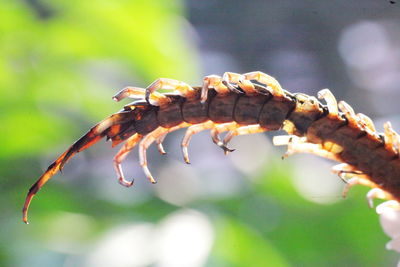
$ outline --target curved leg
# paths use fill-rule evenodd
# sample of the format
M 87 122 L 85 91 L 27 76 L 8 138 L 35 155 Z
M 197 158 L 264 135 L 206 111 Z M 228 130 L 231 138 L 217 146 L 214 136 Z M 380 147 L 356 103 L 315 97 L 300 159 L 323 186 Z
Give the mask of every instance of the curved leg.
M 348 192 L 350 188 L 356 185 L 362 185 L 370 187 L 376 187 L 376 185 L 363 177 L 365 177 L 365 175 L 363 175 L 347 173 L 346 176 L 346 185 L 345 186 L 342 193 L 343 198 L 347 197 Z M 373 207 L 373 198 L 378 198 L 377 194 L 378 192 L 383 191 L 379 189 L 375 188 L 370 190 L 367 194 L 367 199 L 369 207 Z M 380 190 L 380 191 L 377 191 L 373 189 L 375 189 Z M 347 178 L 351 177 L 352 178 L 348 179 Z
M 238 124 L 235 122 L 228 122 L 230 123 L 217 124 L 211 129 L 211 133 L 212 141 L 223 150 L 226 155 L 228 152 L 232 152 L 235 150 L 230 149 L 227 147 L 225 145 L 221 140 L 219 136 L 219 134 L 223 132 L 232 130 L 238 127 Z
M 340 101 L 338 104 L 339 109 L 345 114 L 345 116 L 349 123 L 355 126 L 360 126 L 359 121 L 359 119 L 355 113 L 352 107 L 344 101 Z
M 145 136 L 142 140 L 139 145 L 139 161 L 145 174 L 147 178 L 151 183 L 155 184 L 156 182 L 148 168 L 147 163 L 147 150 L 150 145 L 158 138 L 168 132 L 168 129 L 162 127 L 158 127 L 157 129 L 150 133 Z
M 341 163 L 332 167 L 331 171 L 333 174 L 337 174 L 346 184 L 347 182 L 347 180 L 353 177 L 355 176 L 353 175 L 360 175 L 364 174 L 362 172 L 357 170 L 352 166 L 346 163 Z
M 399 149 L 400 149 L 399 145 L 400 139 L 399 135 L 394 131 L 390 122 L 386 122 L 384 125 L 384 133 L 385 145 L 386 149 L 388 149 L 393 151 L 397 154 L 399 154 Z
M 392 195 L 379 188 L 373 188 L 368 192 L 366 197 L 367 199 L 368 204 L 370 208 L 373 208 L 374 204 L 373 205 L 373 200 L 377 198 L 380 199 L 393 199 Z M 360 183 L 360 184 L 370 186 L 372 186 L 364 183 Z M 374 185 L 376 184 L 371 183 Z
M 162 144 L 164 140 L 168 134 L 169 133 L 180 129 L 189 127 L 192 124 L 184 122 L 180 124 L 166 129 L 168 130 L 168 131 L 160 136 L 160 137 L 156 139 L 157 146 L 158 150 L 162 155 L 166 154 L 166 152 L 164 149 Z
M 326 101 L 329 113 L 329 116 L 336 118 L 338 117 L 338 107 L 337 100 L 329 89 L 324 89 L 318 92 L 318 98 L 321 99 L 325 99 L 325 101 Z
M 166 133 L 164 134 L 158 138 L 156 140 L 157 148 L 160 154 L 163 155 L 167 154 L 167 153 L 164 148 L 162 144 L 166 137 L 168 133 Z
M 374 124 L 372 120 L 367 116 L 366 115 L 361 113 L 357 113 L 356 116 L 358 117 L 359 121 L 362 125 L 365 130 L 372 134 L 377 132 Z
M 203 80 L 203 84 L 201 92 L 201 102 L 204 103 L 207 98 L 207 93 L 209 89 L 213 89 L 217 91 L 217 93 L 222 95 L 230 92 L 243 93 L 238 88 L 242 89 L 245 93 L 251 95 L 258 92 L 252 82 L 248 80 L 247 81 L 245 76 L 241 74 L 230 72 L 225 72 L 222 77 L 214 75 L 205 76 Z M 236 84 L 237 86 L 232 85 Z
M 362 183 L 364 181 L 368 181 L 368 176 L 364 174 L 360 171 L 358 170 L 354 167 L 346 163 L 342 163 L 332 167 L 331 171 L 333 172 L 331 173 L 337 174 L 342 181 L 346 184 L 343 189 L 342 194 L 342 198 L 346 198 L 351 187 L 355 186 L 354 185 Z M 371 186 L 370 182 L 368 185 Z M 362 179 L 363 181 L 360 180 Z
M 270 88 L 273 95 L 279 97 L 283 97 L 285 96 L 284 91 L 278 81 L 273 77 L 262 72 L 258 71 L 254 71 L 254 72 L 245 73 L 244 75 L 246 80 L 255 80 L 263 84 L 267 85 L 267 88 Z
M 260 93 L 260 91 L 256 89 L 255 85 L 249 80 L 245 79 L 241 79 L 240 81 L 239 79 L 238 85 L 245 93 L 247 95 L 253 95 L 259 93 Z
M 146 151 L 148 148 L 155 140 L 154 136 L 151 134 L 147 134 L 140 143 L 139 146 L 139 161 L 146 176 L 149 181 L 153 184 L 157 183 L 156 182 L 148 168 L 147 163 L 147 155 Z
M 369 207 L 373 208 L 373 201 L 375 198 L 384 199 L 392 199 L 391 193 L 390 194 L 379 188 L 378 188 L 376 184 L 370 181 L 368 175 L 364 174 L 360 171 L 356 169 L 352 166 L 345 163 L 336 165 L 332 169 L 333 173 L 337 173 L 341 179 L 345 181 L 346 183 L 342 193 L 343 198 L 346 197 L 350 188 L 356 185 L 362 185 L 367 186 L 372 188 L 367 194 L 366 196 Z
M 206 121 L 206 122 L 198 124 L 193 125 L 189 127 L 188 128 L 182 140 L 181 146 L 182 150 L 183 156 L 185 163 L 190 164 L 190 162 L 188 154 L 188 146 L 193 135 L 200 132 L 204 130 L 211 129 L 214 127 L 214 123 L 211 121 Z
M 120 91 L 112 97 L 112 99 L 118 102 L 125 98 L 144 99 L 146 96 L 146 89 L 142 88 L 134 87 L 125 87 Z M 160 93 L 156 92 L 155 92 L 147 99 L 149 104 L 156 106 L 161 106 L 166 105 L 170 103 L 170 99 L 166 96 Z
M 229 72 L 225 72 L 222 77 L 214 75 L 205 76 L 203 80 L 203 84 L 201 92 L 201 103 L 204 103 L 207 99 L 207 94 L 209 89 L 214 89 L 218 94 L 223 95 L 232 92 L 239 93 L 243 93 L 237 88 L 240 87 L 245 93 L 249 93 L 253 94 L 258 91 L 256 91 L 253 84 L 249 81 L 245 80 L 244 76 L 240 74 Z M 233 84 L 237 84 L 237 86 L 231 85 Z
M 209 89 L 214 89 L 217 93 L 221 95 L 227 94 L 231 91 L 222 83 L 222 79 L 220 76 L 214 75 L 208 75 L 203 78 L 203 84 L 202 86 L 200 100 L 201 98 L 201 103 L 205 103 L 207 99 Z
M 225 136 L 223 141 L 223 145 L 226 147 L 233 137 L 240 135 L 254 134 L 266 131 L 267 129 L 264 128 L 257 124 L 255 125 L 251 125 L 238 127 L 234 129 L 229 131 Z M 231 151 L 226 151 L 224 150 L 226 154 Z
M 136 145 L 143 137 L 143 136 L 138 134 L 134 134 L 134 135 L 130 137 L 116 155 L 115 154 L 114 161 L 114 167 L 120 184 L 126 187 L 130 187 L 134 184 L 134 180 L 133 178 L 130 182 L 125 179 L 121 165 L 122 162 L 131 151 Z
M 146 92 L 145 97 L 146 101 L 149 102 L 150 96 L 160 89 L 173 90 L 183 97 L 189 98 L 195 96 L 195 90 L 189 85 L 181 81 L 176 80 L 167 78 L 160 78 L 156 80 L 146 88 Z
M 222 77 L 222 83 L 227 87 L 231 90 L 230 91 L 237 93 L 242 93 L 238 88 L 232 85 L 232 84 L 236 84 L 239 86 L 240 81 L 245 79 L 245 77 L 241 74 L 230 72 L 225 72 Z
M 321 145 L 314 144 L 306 142 L 306 138 L 300 138 L 296 136 L 292 135 L 285 135 L 281 136 L 275 136 L 273 139 L 273 144 L 277 146 L 283 145 L 287 145 L 288 149 L 282 158 L 285 158 L 294 154 L 299 153 L 308 153 L 313 154 L 329 159 L 336 161 L 340 161 L 336 154 L 323 149 Z
M 145 174 L 147 178 L 151 183 L 155 184 L 156 182 L 148 168 L 147 163 L 147 153 L 146 153 L 149 146 L 158 139 L 163 137 L 165 135 L 173 130 L 176 130 L 182 128 L 187 127 L 188 123 L 182 123 L 177 126 L 169 128 L 159 127 L 150 133 L 145 136 L 142 140 L 139 145 L 139 161 Z

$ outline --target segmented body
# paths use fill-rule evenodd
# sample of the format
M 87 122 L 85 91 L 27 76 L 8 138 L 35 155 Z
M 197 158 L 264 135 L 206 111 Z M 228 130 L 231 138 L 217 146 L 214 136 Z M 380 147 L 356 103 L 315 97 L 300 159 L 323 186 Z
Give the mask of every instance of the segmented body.
M 188 164 L 187 146 L 192 135 L 202 130 L 211 129 L 213 141 L 227 152 L 232 151 L 227 148 L 228 141 L 236 135 L 283 129 L 287 131 L 289 136 L 277 137 L 274 141 L 276 145 L 288 145 L 287 155 L 300 152 L 312 153 L 341 162 L 334 170 L 343 178 L 351 178 L 348 185 L 363 184 L 378 189 L 371 193 L 371 197 L 379 197 L 389 199 L 400 200 L 400 168 L 398 136 L 391 128 L 389 123 L 385 125 L 385 134 L 376 133 L 373 124 L 365 115 L 357 114 L 344 102 L 339 103 L 340 113 L 334 98 L 327 89 L 321 91 L 320 98 L 325 98 L 327 105 L 321 104 L 316 98 L 301 94 L 293 94 L 281 89 L 279 84 L 270 76 L 258 72 L 243 75 L 228 73 L 223 77 L 207 76 L 202 87 L 191 87 L 183 83 L 172 80 L 158 80 L 146 89 L 134 88 L 125 88 L 113 98 L 118 101 L 125 97 L 140 98 L 95 126 L 57 159 L 30 189 L 23 209 L 25 222 L 27 222 L 27 212 L 31 199 L 44 184 L 75 154 L 87 148 L 105 137 L 111 140 L 114 146 L 124 141 L 127 141 L 113 160 L 120 182 L 127 187 L 134 183 L 125 180 L 120 163 L 139 141 L 140 162 L 149 181 L 156 182 L 147 168 L 146 148 L 154 142 L 158 143 L 160 152 L 164 152 L 161 143 L 167 133 L 182 128 L 189 127 L 182 143 L 185 160 Z M 173 94 L 160 94 L 155 91 L 163 87 L 175 90 Z M 220 140 L 218 134 L 224 131 L 229 131 L 224 140 Z

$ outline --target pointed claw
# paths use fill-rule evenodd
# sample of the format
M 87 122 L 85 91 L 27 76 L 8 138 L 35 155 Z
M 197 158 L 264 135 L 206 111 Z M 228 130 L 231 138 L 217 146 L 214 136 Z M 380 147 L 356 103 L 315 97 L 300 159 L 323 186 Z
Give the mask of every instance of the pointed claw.
M 114 159 L 114 165 L 115 171 L 117 175 L 119 183 L 123 186 L 127 187 L 131 187 L 134 183 L 134 179 L 131 180 L 133 181 L 127 181 L 124 177 L 124 175 L 121 164 L 126 157 L 132 150 L 143 137 L 143 136 L 138 134 L 134 134 L 134 135 L 130 137 L 124 145 L 115 156 Z
M 134 185 L 134 179 L 133 179 L 130 181 L 125 180 L 123 177 L 119 177 L 119 179 L 118 180 L 121 185 L 129 188 L 130 187 Z
M 234 149 L 230 149 L 226 147 L 222 148 L 224 149 L 224 154 L 227 155 L 231 152 L 234 152 L 236 150 Z
M 168 132 L 164 134 L 163 134 L 159 137 L 156 139 L 157 148 L 160 154 L 163 155 L 167 154 L 167 153 L 164 148 L 162 144 L 168 133 Z M 179 125 L 178 127 L 174 127 L 170 129 L 169 129 L 165 131 L 175 130 L 175 128 L 177 129 L 181 128 Z
M 184 160 L 186 164 L 191 164 L 189 159 L 188 150 L 187 146 L 182 146 L 182 151 Z
M 223 142 L 219 141 L 215 143 L 217 144 L 216 145 L 220 147 L 224 152 L 225 156 L 226 155 L 230 152 L 232 152 L 236 149 L 231 149 L 226 146 L 225 145 Z
M 157 182 L 153 177 L 147 166 L 148 165 L 142 165 L 143 170 L 147 178 L 152 184 L 156 184 Z
M 224 154 L 227 155 L 231 152 L 234 152 L 235 150 L 236 149 L 231 149 L 227 147 L 229 142 L 231 139 L 232 138 L 228 138 L 228 139 L 225 137 L 223 142 Z M 229 131 L 227 135 L 230 133 Z
M 163 143 L 158 143 L 157 141 L 157 148 L 160 154 L 163 155 L 167 154 L 167 153 L 164 148 L 162 144 Z
M 223 80 L 222 83 L 224 85 L 231 91 L 238 94 L 242 94 L 243 92 L 243 91 L 239 89 L 240 88 L 234 86 L 230 83 L 227 81 Z

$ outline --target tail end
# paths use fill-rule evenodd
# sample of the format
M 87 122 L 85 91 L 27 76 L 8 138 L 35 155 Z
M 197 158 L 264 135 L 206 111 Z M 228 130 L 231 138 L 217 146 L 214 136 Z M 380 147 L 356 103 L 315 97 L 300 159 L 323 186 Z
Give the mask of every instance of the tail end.
M 122 132 L 129 128 L 124 125 L 133 124 L 134 118 L 133 111 L 127 111 L 113 114 L 93 127 L 83 136 L 78 140 L 66 151 L 53 162 L 37 181 L 33 184 L 29 190 L 24 203 L 22 211 L 23 215 L 23 222 L 28 224 L 28 209 L 33 198 L 36 194 L 43 186 L 50 179 L 59 171 L 61 171 L 66 162 L 76 154 L 88 148 L 98 142 L 106 135 L 113 140 L 114 145 L 114 140 L 118 139 L 118 142 L 122 142 L 125 138 L 120 137 Z M 115 125 L 119 125 L 118 127 L 114 127 Z M 133 133 L 129 135 L 135 134 Z

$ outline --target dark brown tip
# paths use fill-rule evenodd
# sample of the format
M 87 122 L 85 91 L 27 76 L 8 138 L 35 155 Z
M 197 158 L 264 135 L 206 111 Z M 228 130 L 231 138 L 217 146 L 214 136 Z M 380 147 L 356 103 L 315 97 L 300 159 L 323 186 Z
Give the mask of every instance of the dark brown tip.
M 28 219 L 28 210 L 32 199 L 35 194 L 34 193 L 30 191 L 27 196 L 25 200 L 25 202 L 22 210 L 23 216 L 23 218 L 22 219 L 25 224 L 29 224 Z

